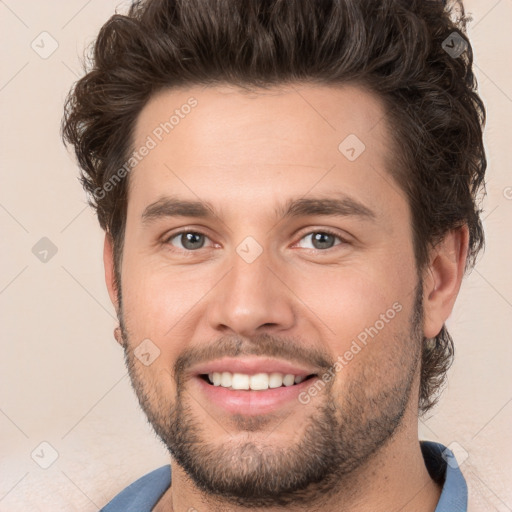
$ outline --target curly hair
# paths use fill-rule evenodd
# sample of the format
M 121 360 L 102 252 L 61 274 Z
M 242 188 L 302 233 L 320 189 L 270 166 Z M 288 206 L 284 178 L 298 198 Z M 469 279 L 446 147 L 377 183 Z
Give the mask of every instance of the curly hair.
M 95 209 L 101 226 L 113 240 L 116 284 L 119 291 L 129 175 L 113 187 L 105 187 L 133 151 L 133 129 L 140 111 L 156 92 L 173 87 L 226 83 L 252 89 L 304 82 L 325 85 L 357 84 L 382 98 L 394 147 L 389 156 L 389 172 L 407 196 L 411 210 L 415 258 L 419 272 L 427 266 L 429 251 L 451 230 L 465 226 L 469 228 L 468 272 L 485 242 L 478 203 L 485 193 L 484 174 L 487 167 L 482 137 L 486 114 L 472 69 L 473 53 L 466 32 L 467 17 L 461 0 L 448 3 L 435 0 L 148 0 L 134 2 L 126 15 L 114 14 L 99 31 L 85 76 L 77 82 L 67 98 L 62 127 L 63 139 L 74 147 L 81 170 L 81 183 L 89 195 L 89 204 Z M 422 415 L 436 403 L 455 352 L 452 339 L 444 325 L 433 343 L 423 343 L 419 408 Z M 448 50 L 458 45 L 459 55 Z

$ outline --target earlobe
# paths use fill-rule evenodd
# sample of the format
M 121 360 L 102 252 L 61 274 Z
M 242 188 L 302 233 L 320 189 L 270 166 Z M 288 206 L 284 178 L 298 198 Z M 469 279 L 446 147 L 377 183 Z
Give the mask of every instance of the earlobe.
M 460 288 L 465 269 L 469 239 L 469 228 L 465 225 L 447 233 L 442 241 L 431 250 L 430 262 L 424 279 L 423 292 L 424 320 L 424 337 L 433 339 L 440 331 L 451 313 Z
M 118 295 L 115 281 L 114 262 L 113 240 L 110 234 L 106 231 L 104 242 L 103 260 L 104 262 L 105 278 L 106 284 L 110 299 L 115 308 L 117 314 L 118 312 Z

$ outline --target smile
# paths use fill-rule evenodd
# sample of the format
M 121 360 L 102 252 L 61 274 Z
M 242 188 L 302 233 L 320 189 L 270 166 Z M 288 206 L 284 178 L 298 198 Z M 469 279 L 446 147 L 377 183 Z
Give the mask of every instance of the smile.
M 267 373 L 257 373 L 252 375 L 241 373 L 234 373 L 227 371 L 221 372 L 211 372 L 207 375 L 200 376 L 214 386 L 219 386 L 233 390 L 246 390 L 261 391 L 278 388 L 283 386 L 287 387 L 299 384 L 305 380 L 315 376 L 313 375 L 306 376 L 290 374 L 285 374 L 277 372 Z

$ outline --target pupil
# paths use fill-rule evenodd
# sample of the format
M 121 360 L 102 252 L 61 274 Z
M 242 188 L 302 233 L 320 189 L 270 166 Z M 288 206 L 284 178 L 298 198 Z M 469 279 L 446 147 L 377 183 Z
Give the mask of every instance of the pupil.
M 332 243 L 334 236 L 327 233 L 323 233 L 319 232 L 315 233 L 313 238 L 314 242 L 320 245 L 320 246 L 316 248 L 323 248 L 321 249 L 329 248 L 333 245 L 329 243 L 329 241 L 325 242 L 325 237 L 330 238 Z
M 200 248 L 192 244 L 197 243 L 198 239 L 203 235 L 196 233 L 194 233 L 190 232 L 182 235 L 182 242 L 184 247 L 187 248 L 191 249 L 195 249 Z

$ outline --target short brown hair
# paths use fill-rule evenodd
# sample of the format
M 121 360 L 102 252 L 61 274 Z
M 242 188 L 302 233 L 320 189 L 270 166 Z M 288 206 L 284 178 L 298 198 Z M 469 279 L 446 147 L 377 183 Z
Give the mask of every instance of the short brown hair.
M 329 85 L 356 84 L 376 94 L 383 100 L 395 147 L 392 153 L 394 178 L 407 195 L 412 213 L 415 256 L 419 272 L 427 265 L 429 251 L 448 231 L 467 225 L 469 229 L 469 250 L 466 270 L 472 267 L 485 241 L 476 197 L 485 189 L 484 179 L 486 164 L 482 135 L 486 115 L 472 70 L 473 53 L 466 35 L 467 18 L 461 0 L 455 0 L 449 4 L 436 0 L 149 0 L 134 2 L 127 15 L 114 15 L 103 26 L 95 43 L 90 67 L 68 96 L 63 123 L 63 138 L 73 145 L 81 168 L 81 182 L 90 196 L 89 202 L 96 210 L 101 227 L 111 236 L 114 244 L 116 284 L 119 290 L 121 264 L 127 205 L 127 177 L 106 193 L 104 188 L 133 151 L 133 131 L 137 117 L 151 96 L 164 89 L 179 86 L 225 83 L 251 88 L 301 82 Z M 422 361 L 419 409 L 423 414 L 434 405 L 453 357 L 454 346 L 445 325 L 432 345 L 424 342 Z M 459 56 L 449 49 L 466 49 Z

